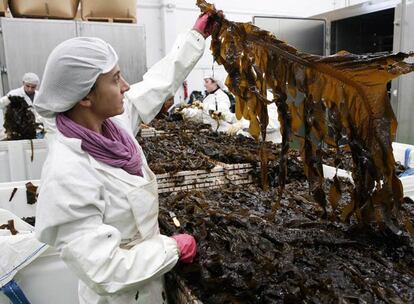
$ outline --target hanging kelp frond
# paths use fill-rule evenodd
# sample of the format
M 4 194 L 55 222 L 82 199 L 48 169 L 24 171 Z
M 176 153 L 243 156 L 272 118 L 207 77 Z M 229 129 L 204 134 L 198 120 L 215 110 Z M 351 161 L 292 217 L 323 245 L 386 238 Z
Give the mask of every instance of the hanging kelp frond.
M 399 211 L 403 198 L 402 184 L 395 174 L 395 164 L 391 144 L 395 136 L 397 123 L 388 98 L 386 85 L 390 80 L 414 70 L 414 65 L 403 61 L 414 54 L 399 53 L 393 55 L 363 56 L 342 52 L 326 57 L 302 53 L 284 42 L 279 40 L 272 34 L 249 23 L 238 23 L 229 21 L 216 11 L 215 7 L 202 0 L 198 0 L 197 4 L 203 13 L 210 13 L 218 25 L 212 35 L 211 49 L 215 60 L 224 67 L 228 73 L 226 84 L 231 92 L 236 95 L 236 114 L 239 119 L 243 117 L 250 120 L 250 133 L 257 138 L 262 133 L 265 137 L 265 131 L 268 121 L 267 104 L 275 102 L 278 108 L 279 118 L 283 140 L 282 144 L 280 177 L 281 191 L 285 182 L 287 154 L 289 147 L 289 141 L 295 137 L 300 143 L 305 172 L 315 199 L 325 211 L 327 197 L 322 188 L 323 179 L 322 158 L 324 146 L 328 145 L 337 149 L 337 165 L 342 151 L 351 151 L 353 162 L 352 174 L 355 184 L 350 205 L 344 208 L 342 215 L 345 221 L 353 214 L 360 222 L 369 222 L 374 218 L 380 223 L 386 223 L 390 229 L 394 227 L 392 220 L 399 217 Z M 334 207 L 342 195 L 339 180 L 335 179 L 329 192 L 328 199 Z M 273 89 L 274 100 L 266 100 L 266 89 Z
M 5 116 L 4 126 L 6 134 L 8 140 L 35 139 L 36 137 L 36 129 L 38 126 L 35 119 L 35 116 L 30 107 L 26 102 L 24 98 L 19 96 L 9 96 L 10 104 L 6 107 Z

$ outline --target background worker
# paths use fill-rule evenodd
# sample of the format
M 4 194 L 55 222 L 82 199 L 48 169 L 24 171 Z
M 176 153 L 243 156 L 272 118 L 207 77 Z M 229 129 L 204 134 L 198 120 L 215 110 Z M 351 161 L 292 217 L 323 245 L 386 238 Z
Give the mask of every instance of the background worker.
M 213 130 L 220 132 L 225 132 L 231 123 L 235 121 L 235 115 L 230 111 L 231 105 L 230 100 L 227 94 L 222 90 L 223 84 L 217 79 L 212 76 L 208 76 L 204 78 L 204 86 L 208 95 L 204 98 L 203 103 L 203 111 L 202 115 L 203 119 L 203 123 L 211 124 Z
M 34 113 L 37 124 L 38 123 L 44 124 L 44 120 L 38 114 L 33 107 L 33 102 L 35 97 L 37 93 L 37 88 L 39 87 L 40 81 L 39 77 L 35 73 L 29 72 L 23 75 L 22 80 L 22 86 L 16 89 L 11 90 L 4 96 L 0 100 L 0 113 L 3 112 L 2 114 L 4 115 L 6 107 L 10 104 L 9 96 L 18 96 L 23 98 L 30 107 L 30 110 Z M 3 123 L 1 123 L 0 128 L 0 133 L 2 133 Z M 38 133 L 38 137 L 43 137 L 43 132 Z M 2 117 L 1 122 L 3 119 L 3 115 Z
M 34 73 L 30 72 L 23 74 L 22 82 L 22 86 L 16 89 L 12 90 L 5 95 L 10 96 L 20 96 L 24 98 L 28 105 L 32 106 L 33 104 L 34 98 L 35 98 L 40 81 L 39 77 Z
M 215 111 L 220 112 L 224 115 L 228 115 L 231 113 L 230 110 L 231 105 L 230 100 L 228 96 L 222 89 L 223 85 L 220 81 L 211 76 L 209 76 L 204 78 L 204 86 L 208 94 L 203 100 L 203 109 L 205 113 L 209 113 L 211 111 Z

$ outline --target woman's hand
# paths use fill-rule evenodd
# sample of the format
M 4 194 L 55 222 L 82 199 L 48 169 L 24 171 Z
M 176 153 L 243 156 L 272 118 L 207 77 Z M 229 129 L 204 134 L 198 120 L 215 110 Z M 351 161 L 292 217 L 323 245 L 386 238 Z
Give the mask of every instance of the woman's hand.
M 210 12 L 206 14 L 203 14 L 199 16 L 195 23 L 193 27 L 193 29 L 202 34 L 204 38 L 208 38 L 212 33 L 216 26 L 218 26 L 217 18 L 217 14 L 214 19 Z M 221 18 L 224 18 L 224 15 L 222 11 L 219 11 L 218 14 Z
M 184 263 L 192 263 L 194 258 L 196 254 L 196 242 L 193 236 L 192 236 L 188 234 L 178 234 L 171 237 L 175 240 L 176 240 L 180 253 L 180 261 Z

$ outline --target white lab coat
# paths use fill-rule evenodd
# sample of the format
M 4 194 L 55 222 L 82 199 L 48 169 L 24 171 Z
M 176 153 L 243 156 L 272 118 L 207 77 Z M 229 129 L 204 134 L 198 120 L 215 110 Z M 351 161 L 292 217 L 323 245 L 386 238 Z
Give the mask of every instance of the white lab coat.
M 1 250 L 0 263 L 0 288 L 5 286 L 11 281 L 18 272 L 29 264 L 45 251 L 49 247 L 45 244 L 41 243 L 35 238 L 33 233 L 34 227 L 23 221 L 17 216 L 9 211 L 4 209 L 0 209 L 0 224 L 8 223 L 8 220 L 13 220 L 15 228 L 19 233 L 15 235 L 11 235 L 10 230 L 0 229 L 0 246 Z
M 7 95 L 6 95 L 0 98 L 0 110 L 4 110 L 10 103 L 10 100 L 9 100 Z
M 266 141 L 270 141 L 276 143 L 282 143 L 282 137 L 280 131 L 280 124 L 278 118 L 278 114 L 277 107 L 275 103 L 270 103 L 272 104 L 267 105 L 267 110 L 269 118 L 268 124 L 266 130 Z M 248 129 L 250 124 L 251 123 L 247 120 L 243 118 L 241 120 L 237 120 L 237 122 L 232 124 L 228 129 L 227 132 L 231 134 L 242 135 L 247 137 L 251 137 L 250 133 L 248 133 Z M 267 99 L 271 101 L 273 97 L 271 90 L 267 90 Z
M 271 104 L 267 106 L 268 114 L 269 118 L 269 122 L 267 126 L 267 132 L 266 139 L 267 141 L 271 141 L 275 143 L 281 143 L 282 141 L 282 136 L 280 132 L 280 124 L 278 118 L 278 112 L 277 107 L 275 103 L 271 103 Z
M 5 95 L 10 96 L 19 96 L 24 98 L 26 102 L 29 106 L 33 106 L 33 102 L 30 98 L 26 93 L 24 90 L 24 88 L 23 86 L 16 89 L 10 91 Z M 35 93 L 34 97 L 35 97 L 38 91 L 35 91 Z
M 236 116 L 230 111 L 231 104 L 228 95 L 219 88 L 217 91 L 206 96 L 206 97 L 203 101 L 203 123 L 210 124 L 213 130 L 216 130 L 220 132 L 226 132 L 227 128 L 228 128 L 229 124 L 233 122 Z M 219 128 L 217 130 L 217 121 L 210 116 L 210 111 L 216 111 L 221 112 L 224 117 L 224 120 L 220 120 L 219 124 Z
M 5 107 L 9 104 L 9 100 L 8 100 L 7 96 L 4 96 L 0 98 L 0 140 L 2 140 L 6 138 L 5 130 L 3 126 L 4 124 L 4 111 Z
M 156 177 L 149 168 L 139 144 L 135 141 L 144 162 L 144 177 L 131 175 L 122 169 L 113 167 L 98 161 L 82 150 L 80 140 L 67 138 L 57 131 L 49 147 L 49 153 L 42 172 L 41 183 L 37 209 L 36 234 L 40 241 L 50 244 L 60 250 L 62 258 L 81 280 L 79 288 L 80 303 L 90 304 L 115 303 L 129 304 L 134 303 L 166 303 L 163 285 L 163 274 L 171 270 L 179 259 L 176 241 L 160 234 L 158 226 L 158 198 Z M 161 108 L 164 101 L 174 93 L 202 55 L 204 50 L 204 39 L 198 32 L 190 31 L 173 48 L 172 52 L 154 66 L 145 74 L 142 82 L 132 85 L 130 90 L 125 94 L 125 113 L 111 119 L 124 128 L 132 135 L 136 133 L 140 122 L 147 123 L 153 119 Z
M 228 95 L 225 93 L 220 88 L 213 93 L 212 93 L 206 96 L 203 101 L 203 111 L 207 114 L 209 114 L 209 111 L 216 111 L 220 112 L 225 115 L 231 114 L 230 109 L 231 104 Z
M 190 108 L 185 108 L 181 110 L 181 114 L 183 115 L 184 119 L 192 121 L 196 123 L 203 123 L 203 110 L 198 108 L 194 108 L 188 107 Z

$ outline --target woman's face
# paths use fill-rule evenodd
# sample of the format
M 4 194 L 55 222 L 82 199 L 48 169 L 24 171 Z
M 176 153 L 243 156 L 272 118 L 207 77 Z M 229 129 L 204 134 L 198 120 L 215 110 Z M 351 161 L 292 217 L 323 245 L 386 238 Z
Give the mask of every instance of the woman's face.
M 123 113 L 124 109 L 123 104 L 124 93 L 129 90 L 130 86 L 122 76 L 118 64 L 111 71 L 105 74 L 101 74 L 96 80 L 95 87 L 88 96 L 88 98 L 91 102 L 91 109 L 95 115 L 103 119 L 106 119 Z
M 215 91 L 218 87 L 216 82 L 214 82 L 211 78 L 208 78 L 204 79 L 204 87 L 206 88 L 207 92 L 211 93 L 211 92 Z

